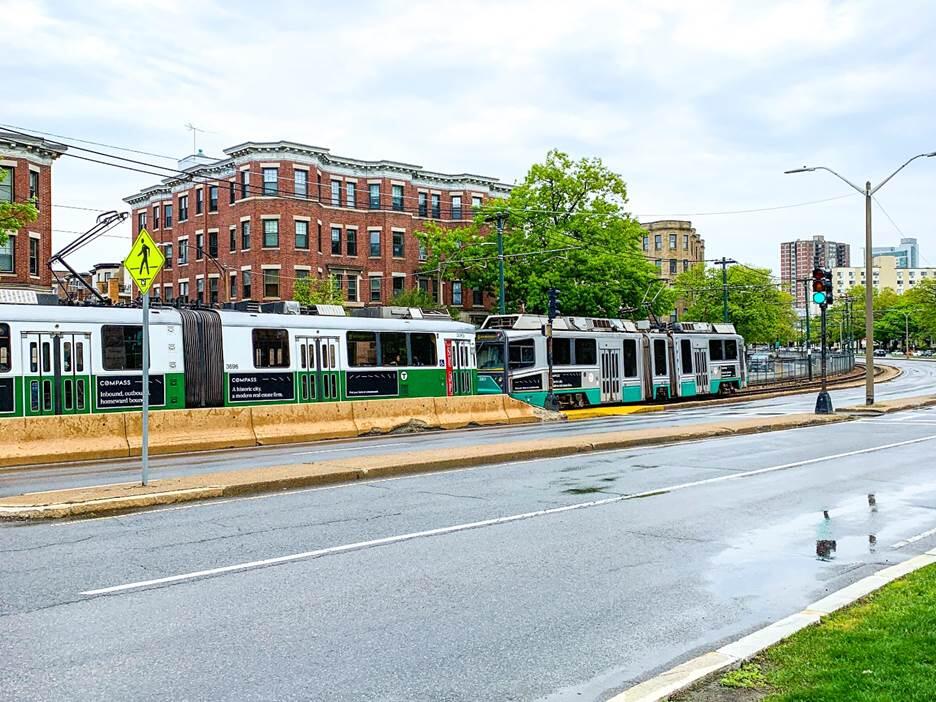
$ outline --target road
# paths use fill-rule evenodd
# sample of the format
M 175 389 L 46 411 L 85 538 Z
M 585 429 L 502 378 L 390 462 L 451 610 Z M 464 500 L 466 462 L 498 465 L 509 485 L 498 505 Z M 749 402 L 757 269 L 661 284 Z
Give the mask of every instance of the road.
M 282 446 L 263 447 L 151 457 L 151 478 L 170 477 L 219 471 L 292 464 L 313 461 L 426 449 L 443 450 L 483 443 L 498 443 L 592 432 L 597 433 L 652 427 L 711 422 L 725 419 L 780 415 L 814 410 L 815 390 L 801 395 L 691 409 L 672 409 L 662 413 L 612 417 L 565 424 L 515 426 L 373 437 Z M 134 481 L 140 478 L 140 461 L 136 458 L 39 466 L 26 469 L 0 469 L 0 496 L 54 489 Z M 878 399 L 936 393 L 936 364 L 888 359 L 888 363 L 903 368 L 903 375 L 893 381 L 877 385 L 876 392 Z M 831 392 L 835 406 L 864 404 L 864 391 L 864 387 Z
M 923 410 L 848 423 L 650 448 L 613 451 L 177 506 L 103 519 L 0 527 L 0 699 L 87 700 L 137 699 L 308 700 L 544 700 L 602 700 L 660 670 L 803 608 L 826 593 L 936 545 L 936 477 L 930 460 L 936 444 L 936 410 Z

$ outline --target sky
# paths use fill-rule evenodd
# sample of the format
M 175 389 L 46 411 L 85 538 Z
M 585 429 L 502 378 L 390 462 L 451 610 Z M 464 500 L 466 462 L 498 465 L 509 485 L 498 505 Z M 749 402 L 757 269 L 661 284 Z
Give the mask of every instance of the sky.
M 922 1 L 740 0 L 558 0 L 326 2 L 135 0 L 0 0 L 0 68 L 3 78 L 0 124 L 127 147 L 177 159 L 192 152 L 191 123 L 200 128 L 197 146 L 212 156 L 241 141 L 290 140 L 329 148 L 341 156 L 402 161 L 436 171 L 479 173 L 515 183 L 553 147 L 577 157 L 597 156 L 627 181 L 630 211 L 641 221 L 665 218 L 690 219 L 706 243 L 707 258 L 726 256 L 779 272 L 779 242 L 820 234 L 852 244 L 852 261 L 860 259 L 865 234 L 862 196 L 828 173 L 784 175 L 782 171 L 808 164 L 828 166 L 856 183 L 877 183 L 912 155 L 936 150 L 936 4 Z M 880 191 L 874 211 L 875 245 L 895 244 L 902 235 L 919 237 L 924 265 L 935 265 L 936 158 L 918 160 Z M 159 179 L 63 156 L 55 164 L 53 198 L 59 206 L 126 210 L 122 198 Z M 123 258 L 129 245 L 130 223 L 75 256 L 77 266 Z M 93 225 L 95 212 L 58 207 L 54 211 L 54 249 Z M 173 160 L 142 155 L 140 159 L 171 166 Z

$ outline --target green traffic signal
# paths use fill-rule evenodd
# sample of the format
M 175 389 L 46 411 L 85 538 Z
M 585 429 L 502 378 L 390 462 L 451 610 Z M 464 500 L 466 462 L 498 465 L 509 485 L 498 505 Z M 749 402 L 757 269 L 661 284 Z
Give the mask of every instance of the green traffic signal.
M 812 298 L 813 302 L 820 305 L 825 304 L 827 300 L 827 294 L 824 292 L 814 292 Z

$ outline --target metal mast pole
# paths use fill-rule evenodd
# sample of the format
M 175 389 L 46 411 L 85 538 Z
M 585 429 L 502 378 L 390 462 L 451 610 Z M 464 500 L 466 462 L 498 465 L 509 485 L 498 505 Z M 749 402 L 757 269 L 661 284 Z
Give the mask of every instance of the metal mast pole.
M 505 213 L 498 213 L 496 220 L 497 232 L 498 262 L 499 292 L 499 297 L 498 308 L 501 315 L 506 314 L 505 289 L 505 263 L 503 233 Z
M 865 245 L 865 333 L 866 347 L 865 351 L 866 371 L 865 387 L 866 391 L 866 406 L 874 405 L 874 362 L 873 297 L 873 263 L 872 240 L 872 198 L 870 181 L 866 181 L 865 190 L 865 218 L 866 222 Z

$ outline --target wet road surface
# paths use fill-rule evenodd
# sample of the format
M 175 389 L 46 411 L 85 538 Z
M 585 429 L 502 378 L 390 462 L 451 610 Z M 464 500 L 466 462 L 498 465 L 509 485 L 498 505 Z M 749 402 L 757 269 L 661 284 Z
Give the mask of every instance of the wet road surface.
M 418 450 L 445 449 L 485 443 L 503 443 L 541 438 L 711 422 L 723 419 L 761 417 L 814 411 L 816 394 L 814 390 L 800 395 L 682 410 L 675 407 L 660 413 L 612 417 L 576 422 L 475 429 L 373 437 L 267 447 L 151 457 L 151 478 L 162 478 L 211 472 L 293 464 L 321 460 Z M 137 481 L 140 475 L 140 459 L 136 458 L 40 466 L 24 469 L 0 470 L 0 496 L 55 489 Z M 904 372 L 900 378 L 876 386 L 876 396 L 881 400 L 936 392 L 936 363 L 888 360 L 889 364 L 901 367 Z M 832 391 L 835 407 L 864 403 L 864 386 L 853 389 Z
M 179 506 L 96 520 L 0 527 L 0 699 L 78 699 L 577 700 L 604 700 L 629 684 L 802 608 L 832 590 L 936 545 L 936 506 L 936 472 L 930 458 L 936 445 L 936 410 L 923 410 L 844 424 L 643 449 L 613 451 Z

